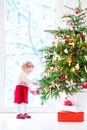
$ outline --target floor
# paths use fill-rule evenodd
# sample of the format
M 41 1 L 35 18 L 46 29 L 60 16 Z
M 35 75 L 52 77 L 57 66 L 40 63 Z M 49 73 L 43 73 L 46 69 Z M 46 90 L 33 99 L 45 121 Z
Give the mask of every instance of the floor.
M 67 122 L 68 123 L 61 122 L 57 122 L 57 113 L 33 113 L 29 114 L 33 117 L 30 119 L 23 120 L 17 119 L 15 118 L 15 114 L 11 113 L 6 114 L 4 113 L 0 113 L 0 130 L 78 130 L 76 129 L 81 130 L 86 130 L 87 128 L 87 123 L 86 119 L 84 122 L 75 123 L 71 123 Z
M 26 120 L 21 119 L 17 119 L 15 118 L 15 114 L 0 114 L 0 130 L 57 130 L 58 126 L 56 114 L 45 114 L 47 113 L 39 114 L 36 113 L 32 114 L 33 113 L 29 114 L 33 117 L 30 119 L 24 119 Z

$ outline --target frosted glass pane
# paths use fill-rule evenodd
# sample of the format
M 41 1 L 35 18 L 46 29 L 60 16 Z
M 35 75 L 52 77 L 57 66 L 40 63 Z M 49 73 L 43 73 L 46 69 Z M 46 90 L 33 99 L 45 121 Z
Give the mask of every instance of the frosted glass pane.
M 39 79 L 40 75 L 43 70 L 43 62 L 40 54 L 38 50 L 43 47 L 43 46 L 48 45 L 52 42 L 52 39 L 53 37 L 45 32 L 43 31 L 46 29 L 55 28 L 56 18 L 56 6 L 57 0 L 6 0 L 5 22 L 5 45 L 6 49 L 5 58 L 5 105 L 8 106 L 13 106 L 13 99 L 14 89 L 15 87 L 18 74 L 18 69 L 23 62 L 27 60 L 32 61 L 35 66 L 35 68 L 33 72 L 30 76 L 30 79 L 35 80 L 35 81 Z M 41 105 L 39 96 L 32 96 L 30 93 L 29 98 L 30 106 L 40 107 Z M 45 105 L 50 106 L 54 103 L 50 103 L 50 101 Z M 35 89 L 35 88 L 33 85 L 32 87 Z

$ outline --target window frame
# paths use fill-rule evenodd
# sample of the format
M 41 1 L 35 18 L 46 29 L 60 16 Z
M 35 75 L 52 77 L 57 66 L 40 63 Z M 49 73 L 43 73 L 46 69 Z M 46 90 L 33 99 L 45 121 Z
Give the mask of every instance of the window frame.
M 5 33 L 4 29 L 5 25 L 4 26 L 5 22 L 5 6 L 6 8 L 5 4 L 6 0 L 0 0 L 0 14 L 3 14 L 1 15 L 0 28 L 0 49 L 1 47 L 0 54 L 0 58 L 1 56 L 0 61 L 0 84 L 1 82 L 0 91 L 0 112 L 14 112 L 16 111 L 15 107 L 6 107 L 4 103 L 5 98 L 4 100 L 5 88 Z M 56 24 L 55 22 L 56 27 L 60 24 L 61 26 L 61 19 L 58 18 L 62 16 L 62 12 L 57 10 L 59 9 L 61 5 L 61 9 L 63 6 L 63 2 L 60 1 L 62 0 L 57 0 L 57 6 L 58 8 L 57 8 L 56 12 L 58 15 L 58 17 L 56 19 Z M 32 112 L 55 112 L 56 110 L 56 108 L 45 108 L 43 107 L 37 108 L 33 107 L 35 108 L 29 108 L 29 111 Z

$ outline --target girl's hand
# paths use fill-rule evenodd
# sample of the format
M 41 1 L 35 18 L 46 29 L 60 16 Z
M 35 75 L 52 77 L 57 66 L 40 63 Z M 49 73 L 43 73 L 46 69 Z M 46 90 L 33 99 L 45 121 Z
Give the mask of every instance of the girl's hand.
M 40 91 L 37 87 L 36 94 L 39 95 L 40 95 Z
M 34 95 L 36 95 L 35 91 L 31 90 L 30 92 Z

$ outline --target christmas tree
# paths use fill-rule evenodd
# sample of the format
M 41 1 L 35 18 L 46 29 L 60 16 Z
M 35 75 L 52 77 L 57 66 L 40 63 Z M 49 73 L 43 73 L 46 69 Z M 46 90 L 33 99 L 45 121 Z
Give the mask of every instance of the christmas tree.
M 86 19 L 87 8 L 83 9 L 82 9 L 80 0 L 78 0 L 78 5 L 76 8 L 72 8 L 67 6 L 64 7 L 68 9 L 69 9 L 73 12 L 70 14 L 64 14 L 62 18 L 63 18 L 66 23 L 66 28 L 61 28 L 59 27 L 55 30 L 46 30 L 46 32 L 51 33 L 53 36 L 54 34 L 55 39 L 51 46 L 45 47 L 41 49 L 41 52 L 44 53 L 45 64 L 44 69 L 43 75 L 39 81 L 41 88 L 40 86 L 41 94 L 41 98 L 42 102 L 46 102 L 49 98 L 59 97 L 60 93 L 65 92 L 67 96 L 69 94 L 71 95 L 77 93 L 85 88 L 87 88 L 87 35 L 87 17 Z

